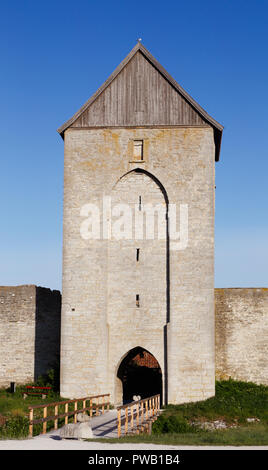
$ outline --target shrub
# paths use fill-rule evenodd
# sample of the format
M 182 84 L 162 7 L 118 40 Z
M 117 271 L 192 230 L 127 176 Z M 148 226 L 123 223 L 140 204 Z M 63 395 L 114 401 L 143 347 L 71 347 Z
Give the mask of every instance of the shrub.
M 1 414 L 0 415 L 0 428 L 5 425 L 5 424 L 7 420 L 7 418 Z
M 54 392 L 58 392 L 59 390 L 59 385 L 60 381 L 59 376 L 59 369 L 60 368 L 56 367 L 48 370 L 47 373 L 39 377 L 38 378 L 35 385 L 45 387 L 51 387 L 52 391 Z
M 1 437 L 6 438 L 20 438 L 27 437 L 29 433 L 29 422 L 27 418 L 23 416 L 14 416 L 16 417 L 12 417 L 8 418 L 4 425 L 1 429 L 0 432 Z
M 10 410 L 10 414 L 12 417 L 16 417 L 20 416 L 24 417 L 25 415 L 25 413 L 23 409 L 21 408 L 17 408 L 19 409 L 12 409 Z
M 197 429 L 190 425 L 182 416 L 176 415 L 164 416 L 166 415 L 161 415 L 153 425 L 152 430 L 153 434 L 179 433 L 190 433 L 197 432 Z

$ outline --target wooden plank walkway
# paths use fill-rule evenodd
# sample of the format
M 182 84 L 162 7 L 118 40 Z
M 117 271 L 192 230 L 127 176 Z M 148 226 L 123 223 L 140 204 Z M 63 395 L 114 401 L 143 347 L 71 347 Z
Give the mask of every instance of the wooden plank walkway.
M 117 409 L 114 410 L 106 411 L 105 413 L 98 416 L 91 417 L 90 423 L 93 433 L 94 438 L 117 438 Z M 59 440 L 61 439 L 60 434 L 60 429 L 56 429 L 58 430 L 53 430 L 35 437 L 34 439 L 52 439 Z
M 88 397 L 81 399 L 76 399 L 41 405 L 29 406 L 29 437 L 33 437 L 33 426 L 40 423 L 43 423 L 43 432 L 40 438 L 47 436 L 54 439 L 61 439 L 58 427 L 59 422 L 59 418 L 62 418 L 67 426 L 69 418 L 73 417 L 75 424 L 77 420 L 78 413 L 85 413 L 89 411 L 90 420 L 89 423 L 95 438 L 114 438 L 123 436 L 128 434 L 143 433 L 145 432 L 150 433 L 152 424 L 157 418 L 160 412 L 160 394 L 144 399 L 137 400 L 124 405 L 119 406 L 115 409 L 110 410 L 110 401 L 106 402 L 105 398 L 110 396 L 106 394 Z M 47 422 L 54 421 L 54 429 L 47 433 Z M 43 418 L 38 417 L 34 419 L 34 410 L 43 413 Z M 59 411 L 60 406 L 65 408 L 64 413 Z M 70 412 L 69 405 L 74 405 L 73 409 Z M 99 398 L 103 400 L 99 404 Z M 79 410 L 79 402 L 82 403 Z M 93 402 L 97 400 L 97 404 Z M 89 401 L 89 406 L 86 405 Z M 50 410 L 48 415 L 48 409 Z

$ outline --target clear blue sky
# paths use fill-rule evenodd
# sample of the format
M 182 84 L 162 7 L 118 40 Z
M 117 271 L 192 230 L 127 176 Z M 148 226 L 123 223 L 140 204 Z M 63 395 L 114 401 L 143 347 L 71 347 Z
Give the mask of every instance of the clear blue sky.
M 267 194 L 268 154 L 267 132 L 268 38 L 268 2 L 259 0 L 185 1 L 176 0 L 122 1 L 69 0 L 39 1 L 16 0 L 0 2 L 0 32 L 1 174 L 0 196 L 1 204 L 1 254 L 0 285 L 35 284 L 61 290 L 62 208 L 63 182 L 63 142 L 55 130 L 77 111 L 105 80 L 141 37 L 145 46 L 189 94 L 210 114 L 224 126 L 221 160 L 216 166 L 216 214 L 215 287 L 244 287 L 267 286 L 268 246 Z

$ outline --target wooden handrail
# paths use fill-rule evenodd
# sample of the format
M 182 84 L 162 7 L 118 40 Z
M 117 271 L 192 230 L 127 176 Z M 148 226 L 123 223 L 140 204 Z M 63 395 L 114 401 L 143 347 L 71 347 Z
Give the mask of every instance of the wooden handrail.
M 117 407 L 117 410 L 123 409 L 127 407 L 129 407 L 133 405 L 138 403 L 142 403 L 142 402 L 144 403 L 153 398 L 159 397 L 160 400 L 160 394 L 157 395 L 154 395 L 154 396 L 139 400 L 140 401 L 134 401 L 127 404 L 123 405 Z
M 68 403 L 74 403 L 78 401 L 82 401 L 96 398 L 109 396 L 110 398 L 110 394 L 102 394 L 104 395 L 99 395 L 87 397 L 80 398 L 78 399 L 74 399 L 63 401 L 53 402 L 48 404 L 44 404 L 34 405 L 29 406 L 29 408 L 35 409 L 39 408 L 43 408 L 47 406 L 51 406 L 62 405 Z
M 159 414 L 160 410 L 160 394 L 137 401 L 134 401 L 125 405 L 117 406 L 117 433 L 118 437 L 121 437 L 122 431 L 122 424 L 124 424 L 124 435 L 135 431 L 136 433 L 143 432 L 146 430 L 150 433 L 151 427 L 151 423 L 156 420 Z M 125 413 L 121 416 L 122 411 Z
M 96 415 L 99 415 L 99 410 L 101 407 L 101 413 L 105 413 L 105 405 L 108 412 L 110 405 L 110 401 L 104 401 L 105 397 L 110 397 L 110 394 L 104 394 L 102 395 L 98 395 L 69 400 L 62 401 L 49 403 L 40 405 L 33 405 L 28 407 L 29 411 L 29 437 L 33 437 L 33 425 L 43 423 L 43 434 L 45 434 L 47 430 L 47 421 L 54 421 L 54 430 L 58 429 L 58 419 L 64 418 L 66 424 L 68 424 L 68 419 L 70 416 L 74 416 L 74 422 L 77 423 L 77 413 L 86 413 L 86 411 L 90 411 L 90 418 L 93 414 L 93 410 L 96 410 Z M 34 410 L 43 408 L 43 418 L 34 419 Z M 48 416 L 47 409 L 54 406 L 54 414 Z M 74 410 L 69 412 L 69 404 L 71 404 L 74 403 Z M 59 413 L 59 406 L 64 406 L 64 413 Z M 83 404 L 82 408 L 78 408 L 78 402 L 82 402 Z M 86 406 L 88 401 L 90 402 L 90 407 Z M 99 403 L 99 398 L 102 398 L 102 403 Z M 92 403 L 96 398 L 97 403 Z

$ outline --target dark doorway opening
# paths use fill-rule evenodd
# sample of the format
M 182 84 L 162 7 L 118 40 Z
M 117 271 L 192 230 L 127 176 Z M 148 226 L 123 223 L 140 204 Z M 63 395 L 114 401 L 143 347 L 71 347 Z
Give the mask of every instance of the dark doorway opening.
M 117 377 L 122 381 L 123 391 L 123 403 L 127 403 L 133 401 L 133 395 L 139 396 L 143 399 L 160 393 L 160 401 L 162 405 L 162 372 L 159 363 L 150 352 L 140 347 L 133 348 L 122 361 L 118 370 Z

